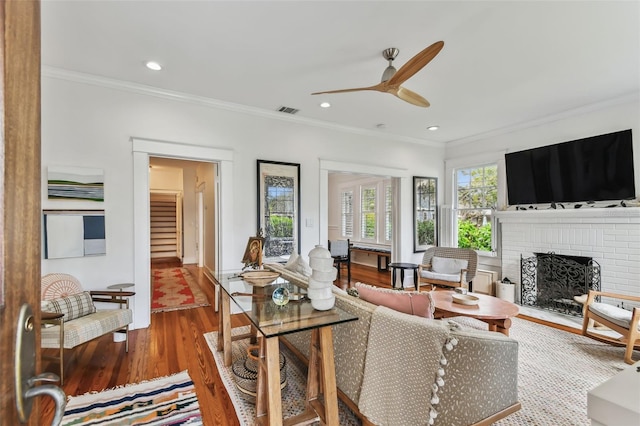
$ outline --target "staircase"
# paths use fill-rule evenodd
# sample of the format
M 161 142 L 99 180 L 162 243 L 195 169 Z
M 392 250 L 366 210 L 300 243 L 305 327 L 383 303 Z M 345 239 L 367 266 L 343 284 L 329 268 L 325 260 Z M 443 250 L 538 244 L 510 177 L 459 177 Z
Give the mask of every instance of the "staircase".
M 152 194 L 150 200 L 150 245 L 151 259 L 168 258 L 178 258 L 177 250 L 176 213 L 176 201 L 171 197 Z

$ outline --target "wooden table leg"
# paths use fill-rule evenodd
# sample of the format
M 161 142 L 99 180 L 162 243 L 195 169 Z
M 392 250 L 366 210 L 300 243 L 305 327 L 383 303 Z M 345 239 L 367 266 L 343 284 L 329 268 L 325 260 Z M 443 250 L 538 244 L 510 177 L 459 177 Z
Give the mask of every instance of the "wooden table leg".
M 282 415 L 282 406 L 280 382 L 279 355 L 279 341 L 278 337 L 274 337 L 268 338 L 260 337 L 260 356 L 257 381 L 256 398 L 256 419 L 258 424 L 269 425 L 282 425 L 283 420 Z
M 509 317 L 505 319 L 486 320 L 489 326 L 489 331 L 494 331 L 499 332 L 509 337 L 509 328 L 511 327 L 512 321 Z
M 324 425 L 339 425 L 336 379 L 335 375 L 334 352 L 332 334 L 332 328 L 329 326 L 319 328 L 319 341 L 321 352 L 321 373 L 322 377 L 321 382 L 323 390 L 325 404 Z
M 232 342 L 231 329 L 230 306 L 230 297 L 225 291 L 221 291 L 220 317 L 219 321 L 222 323 L 219 325 L 218 346 L 218 351 L 223 350 L 224 365 L 229 367 L 232 363 Z M 223 347 L 220 347 L 221 343 Z

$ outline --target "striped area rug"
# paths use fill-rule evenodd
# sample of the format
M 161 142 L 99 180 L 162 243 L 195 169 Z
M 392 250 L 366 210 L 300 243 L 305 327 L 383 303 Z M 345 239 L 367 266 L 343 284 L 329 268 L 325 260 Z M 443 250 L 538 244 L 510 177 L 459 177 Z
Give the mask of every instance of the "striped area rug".
M 203 425 L 194 385 L 187 371 L 183 371 L 173 375 L 94 393 L 88 393 L 81 396 L 69 397 L 62 422 L 62 426 L 119 425 Z

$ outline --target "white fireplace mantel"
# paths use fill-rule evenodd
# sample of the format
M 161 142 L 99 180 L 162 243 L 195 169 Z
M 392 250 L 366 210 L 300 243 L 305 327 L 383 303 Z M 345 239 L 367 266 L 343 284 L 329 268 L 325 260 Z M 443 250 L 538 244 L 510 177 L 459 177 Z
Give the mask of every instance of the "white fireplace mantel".
M 522 210 L 518 210 L 498 211 L 494 213 L 495 217 L 502 223 L 513 222 L 539 223 L 540 222 L 576 219 L 581 222 L 587 219 L 627 218 L 629 218 L 634 222 L 640 218 L 640 207 L 632 207 L 598 208 L 584 207 L 582 208 L 552 209 L 536 210 L 532 209 Z

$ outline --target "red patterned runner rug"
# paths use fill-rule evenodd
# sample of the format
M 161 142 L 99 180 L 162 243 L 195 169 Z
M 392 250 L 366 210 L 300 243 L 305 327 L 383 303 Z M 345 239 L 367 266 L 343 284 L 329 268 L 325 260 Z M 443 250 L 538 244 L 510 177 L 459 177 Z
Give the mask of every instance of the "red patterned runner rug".
M 208 299 L 187 269 L 183 268 L 165 268 L 161 269 L 152 269 L 153 292 L 151 308 L 152 313 L 206 306 L 210 306 Z

